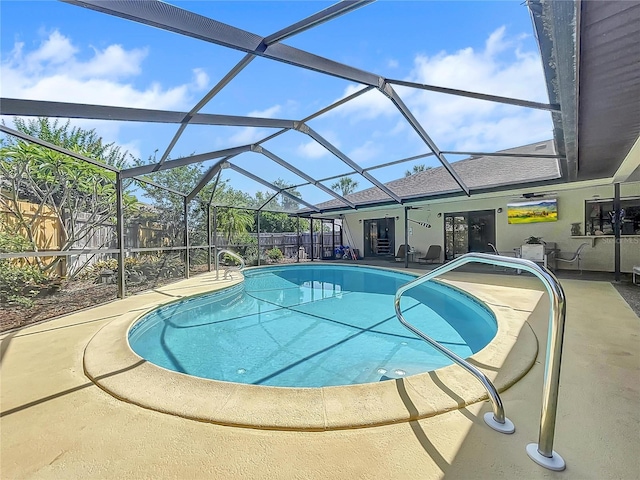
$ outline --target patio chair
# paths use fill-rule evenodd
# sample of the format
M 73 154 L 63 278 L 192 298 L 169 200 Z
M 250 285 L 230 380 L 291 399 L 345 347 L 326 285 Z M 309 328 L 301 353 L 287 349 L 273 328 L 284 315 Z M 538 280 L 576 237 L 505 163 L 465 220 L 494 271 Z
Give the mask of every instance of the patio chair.
M 493 243 L 487 243 L 491 250 L 487 253 L 490 253 L 501 256 L 506 256 L 515 257 L 517 256 L 515 252 L 514 251 L 506 252 L 499 252 Z
M 513 251 L 509 252 L 499 252 L 494 244 L 490 243 L 488 243 L 489 248 L 490 246 L 490 250 L 488 253 L 498 256 L 517 257 L 517 253 Z M 507 270 L 512 267 L 500 267 L 499 270 L 503 271 L 507 271 Z M 494 265 L 493 266 L 494 270 L 498 269 L 498 266 Z M 520 273 L 520 269 L 515 269 L 518 274 Z
M 578 248 L 571 258 L 563 258 L 557 255 L 555 257 L 556 262 L 562 262 L 572 264 L 577 262 L 579 270 L 582 275 L 582 271 L 581 258 L 582 252 L 587 245 L 588 247 L 588 243 L 582 243 Z
M 407 251 L 411 248 L 404 244 L 401 244 L 398 249 L 397 253 L 395 257 L 395 261 L 404 261 L 406 254 Z
M 440 259 L 442 248 L 440 245 L 430 245 L 427 251 L 425 256 L 418 258 L 418 262 L 424 261 L 425 263 L 428 261 L 432 263 L 435 261 L 440 261 Z

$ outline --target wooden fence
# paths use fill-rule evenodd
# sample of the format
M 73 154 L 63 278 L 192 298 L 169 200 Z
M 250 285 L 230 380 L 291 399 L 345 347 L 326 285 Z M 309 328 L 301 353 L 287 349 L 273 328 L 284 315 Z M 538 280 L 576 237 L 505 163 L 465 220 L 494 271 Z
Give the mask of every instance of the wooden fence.
M 273 248 L 279 248 L 286 258 L 296 258 L 300 251 L 301 258 L 334 258 L 334 246 L 339 247 L 341 239 L 340 233 L 302 232 L 299 239 L 296 232 L 272 233 L 260 232 L 260 249 L 262 253 Z M 19 201 L 19 210 L 26 223 L 30 224 L 36 249 L 53 251 L 62 249 L 66 242 L 65 231 L 56 212 L 48 206 L 41 206 L 29 202 Z M 125 226 L 125 248 L 158 248 L 182 245 L 182 231 L 170 231 L 160 223 L 146 220 L 139 222 L 134 222 Z M 115 224 L 107 222 L 97 225 L 92 225 L 92 214 L 79 212 L 75 216 L 74 231 L 87 232 L 82 238 L 69 247 L 73 249 L 87 249 L 116 248 L 117 244 Z M 114 256 L 111 254 L 83 254 L 64 257 L 57 266 L 57 273 L 62 276 L 70 275 L 87 265 Z M 6 225 L 16 227 L 21 223 L 14 213 L 0 207 L 0 219 Z M 214 243 L 220 248 L 231 247 L 222 233 L 218 233 Z M 47 257 L 42 259 L 44 263 L 54 261 L 56 257 Z M 70 219 L 66 219 L 67 231 L 71 229 Z M 249 233 L 253 238 L 257 239 L 257 233 Z M 23 228 L 21 233 L 27 236 Z

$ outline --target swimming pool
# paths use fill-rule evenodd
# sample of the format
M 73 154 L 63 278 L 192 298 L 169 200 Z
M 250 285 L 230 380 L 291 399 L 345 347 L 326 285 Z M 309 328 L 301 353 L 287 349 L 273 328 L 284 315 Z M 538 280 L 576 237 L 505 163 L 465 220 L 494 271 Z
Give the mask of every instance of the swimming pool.
M 251 269 L 244 272 L 246 281 L 229 289 L 176 302 L 152 311 L 132 326 L 129 332 L 129 345 L 140 356 L 161 367 L 199 377 L 232 382 L 285 387 L 317 387 L 366 383 L 411 375 L 439 368 L 452 363 L 401 326 L 394 314 L 393 297 L 397 288 L 415 277 L 411 275 L 368 267 L 333 265 L 292 265 Z M 406 319 L 465 359 L 481 349 L 496 335 L 497 325 L 494 315 L 479 302 L 454 288 L 432 281 L 408 291 L 403 298 L 403 309 Z

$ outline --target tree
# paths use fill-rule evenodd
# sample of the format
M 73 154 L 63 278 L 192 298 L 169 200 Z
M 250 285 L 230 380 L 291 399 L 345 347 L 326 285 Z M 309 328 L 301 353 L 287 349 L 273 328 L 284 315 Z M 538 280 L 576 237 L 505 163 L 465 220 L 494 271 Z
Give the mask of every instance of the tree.
M 61 230 L 59 250 L 66 251 L 73 248 L 97 247 L 93 244 L 100 230 L 109 232 L 99 247 L 113 241 L 116 206 L 115 174 L 108 170 L 24 140 L 9 137 L 0 144 L 0 173 L 2 177 L 0 188 L 0 206 L 8 215 L 9 221 L 37 248 L 46 247 L 38 235 L 43 216 L 53 217 Z M 32 119 L 27 122 L 17 117 L 14 121 L 17 130 L 115 167 L 122 167 L 130 155 L 113 144 L 105 144 L 95 131 L 70 126 L 69 120 L 64 124 L 44 118 Z M 35 262 L 42 272 L 53 272 L 62 258 L 58 257 L 50 263 L 36 257 Z M 125 208 L 130 208 L 137 202 L 134 196 L 124 196 Z M 34 212 L 25 212 L 25 202 L 37 205 Z
M 432 169 L 431 165 L 428 167 L 423 164 L 417 164 L 419 165 L 414 165 L 412 171 L 408 170 L 405 171 L 405 177 L 408 177 L 414 174 L 418 173 Z
M 298 228 L 298 220 L 285 212 L 293 212 L 299 209 L 300 204 L 289 197 L 281 194 L 274 196 L 276 192 L 264 192 L 258 191 L 255 196 L 256 208 L 262 207 L 260 219 L 260 231 L 273 233 L 284 232 L 296 232 Z M 301 193 L 288 182 L 279 178 L 271 183 L 281 189 L 285 189 L 290 194 L 301 199 Z M 309 221 L 305 219 L 300 219 L 300 231 L 306 231 L 309 227 Z
M 206 243 L 208 237 L 206 227 L 207 206 L 211 200 L 211 206 L 220 206 L 217 210 L 217 230 L 222 231 L 229 242 L 239 235 L 247 231 L 253 227 L 253 216 L 246 211 L 236 208 L 227 208 L 227 206 L 239 207 L 253 205 L 253 199 L 247 194 L 228 185 L 228 180 L 223 180 L 216 183 L 211 181 L 203 188 L 199 192 L 189 205 L 189 221 L 190 243 L 193 245 Z M 140 187 L 151 201 L 154 208 L 157 212 L 157 219 L 164 227 L 172 245 L 182 244 L 184 229 L 184 197 L 141 182 Z M 157 171 L 149 176 L 154 182 L 180 192 L 187 194 L 191 192 L 199 182 L 204 173 L 202 162 L 175 168 Z M 148 159 L 150 163 L 155 159 Z M 144 164 L 138 160 L 139 165 Z
M 229 244 L 236 240 L 244 233 L 252 229 L 255 222 L 254 217 L 249 211 L 237 208 L 229 207 L 219 207 L 217 210 L 217 221 L 219 229 L 223 231 L 226 239 Z
M 350 177 L 341 177 L 340 180 L 332 184 L 331 187 L 334 191 L 340 191 L 343 197 L 344 196 L 348 195 L 354 192 L 358 185 L 358 182 L 354 180 Z

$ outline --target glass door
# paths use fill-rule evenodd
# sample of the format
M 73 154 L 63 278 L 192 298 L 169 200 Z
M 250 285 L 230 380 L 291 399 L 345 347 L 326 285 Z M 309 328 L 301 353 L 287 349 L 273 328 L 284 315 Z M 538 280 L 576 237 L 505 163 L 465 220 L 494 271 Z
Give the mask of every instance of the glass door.
M 383 218 L 379 219 L 364 220 L 364 253 L 365 257 L 378 256 L 390 256 L 394 254 L 393 250 L 395 246 L 394 238 L 395 228 L 395 218 Z
M 480 211 L 445 214 L 445 259 L 450 260 L 469 252 L 485 252 L 489 251 L 488 243 L 495 244 L 495 210 Z
M 468 250 L 468 224 L 466 214 L 445 214 L 445 260 L 451 260 L 467 252 Z
M 468 252 L 486 252 L 490 250 L 488 243 L 495 244 L 495 214 L 494 210 L 481 211 L 468 212 L 468 218 L 469 232 L 468 236 L 469 246 Z

